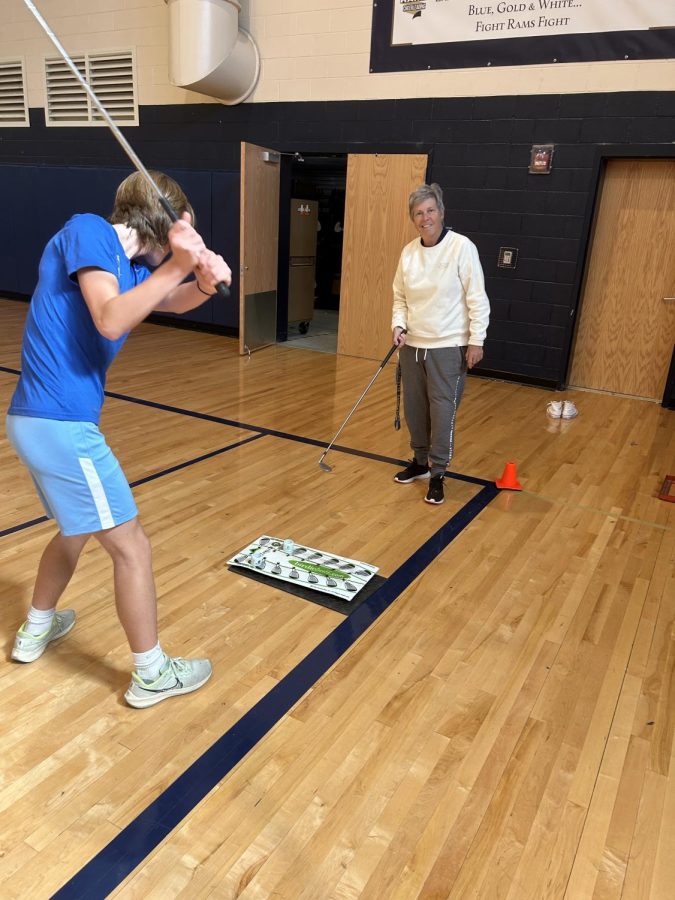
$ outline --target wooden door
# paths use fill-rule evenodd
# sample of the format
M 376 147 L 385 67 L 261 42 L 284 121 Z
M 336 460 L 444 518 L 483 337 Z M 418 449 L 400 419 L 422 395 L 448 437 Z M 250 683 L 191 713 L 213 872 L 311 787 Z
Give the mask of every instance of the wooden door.
M 408 213 L 408 200 L 410 193 L 426 180 L 427 155 L 349 154 L 348 160 L 338 336 L 338 353 L 370 359 L 380 359 L 386 354 L 391 342 L 392 284 L 402 247 L 417 235 Z
M 240 256 L 240 294 L 239 349 L 241 355 L 276 342 L 277 283 L 280 168 L 278 152 L 242 141 L 241 148 Z
M 675 160 L 616 160 L 608 163 L 602 188 L 581 310 L 569 385 L 658 400 L 662 399 L 675 342 L 675 171 Z

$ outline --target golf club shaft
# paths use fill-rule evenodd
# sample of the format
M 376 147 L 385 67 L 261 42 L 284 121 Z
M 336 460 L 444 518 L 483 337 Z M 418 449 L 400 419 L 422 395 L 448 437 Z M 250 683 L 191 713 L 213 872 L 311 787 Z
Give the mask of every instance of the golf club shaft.
M 173 223 L 178 221 L 179 217 L 140 159 L 95 94 L 93 90 L 77 68 L 65 49 L 48 24 L 31 0 L 22 0 L 37 21 L 101 115 L 112 133 L 134 166 L 156 193 L 160 203 Z M 224 299 L 228 299 L 230 295 L 229 287 L 223 282 L 216 284 L 216 290 Z
M 368 392 L 386 364 L 397 349 L 397 345 L 393 345 L 381 363 L 378 369 L 365 389 L 344 421 L 323 454 L 320 460 L 323 460 L 339 436 L 353 414 Z

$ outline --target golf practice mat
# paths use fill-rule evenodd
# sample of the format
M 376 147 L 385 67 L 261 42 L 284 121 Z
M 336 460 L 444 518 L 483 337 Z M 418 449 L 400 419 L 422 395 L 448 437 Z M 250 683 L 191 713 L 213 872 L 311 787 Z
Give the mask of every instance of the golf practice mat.
M 228 565 L 241 568 L 251 574 L 278 580 L 294 588 L 307 588 L 350 603 L 378 572 L 378 568 L 368 563 L 334 554 L 301 544 L 289 539 L 281 539 L 266 535 L 262 535 L 228 560 Z

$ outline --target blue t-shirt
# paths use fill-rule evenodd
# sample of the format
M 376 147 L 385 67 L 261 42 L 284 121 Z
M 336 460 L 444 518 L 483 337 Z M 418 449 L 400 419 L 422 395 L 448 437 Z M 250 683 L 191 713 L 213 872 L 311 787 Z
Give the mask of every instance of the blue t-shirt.
M 75 215 L 47 244 L 40 262 L 38 283 L 31 301 L 24 332 L 21 361 L 21 374 L 8 413 L 66 421 L 82 421 L 98 423 L 103 402 L 106 373 L 128 335 L 113 341 L 102 336 L 97 329 L 80 290 L 76 272 L 85 267 L 95 267 L 111 273 L 118 279 L 120 293 L 126 292 L 149 277 L 151 271 L 127 258 L 116 231 L 105 219 L 93 214 Z

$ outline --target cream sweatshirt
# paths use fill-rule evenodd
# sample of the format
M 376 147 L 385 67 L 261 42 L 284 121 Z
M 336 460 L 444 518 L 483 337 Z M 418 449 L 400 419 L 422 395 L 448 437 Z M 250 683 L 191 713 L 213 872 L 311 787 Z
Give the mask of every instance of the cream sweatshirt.
M 476 246 L 464 235 L 448 231 L 439 243 L 426 248 L 418 237 L 403 248 L 393 285 L 392 329 L 398 326 L 407 330 L 406 345 L 422 348 L 475 345 L 482 346 L 486 336 L 490 312 L 489 301 L 485 291 L 483 273 Z

